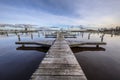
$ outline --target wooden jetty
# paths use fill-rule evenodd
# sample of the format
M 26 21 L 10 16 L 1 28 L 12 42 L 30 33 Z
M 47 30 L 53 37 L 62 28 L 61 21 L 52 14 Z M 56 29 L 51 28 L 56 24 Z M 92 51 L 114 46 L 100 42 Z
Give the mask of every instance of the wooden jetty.
M 87 79 L 80 66 L 75 57 L 68 44 L 65 40 L 62 34 L 60 32 L 57 36 L 57 37 L 53 44 L 50 48 L 47 54 L 46 55 L 46 56 L 41 63 L 38 68 L 32 76 L 30 80 L 87 80 Z
M 96 45 L 96 47 L 99 47 L 99 45 L 106 45 L 106 43 L 104 42 L 93 42 L 73 41 L 65 40 L 65 36 L 62 32 L 58 32 L 57 35 L 56 39 L 51 41 L 47 40 L 48 41 L 43 41 L 27 42 L 22 42 L 20 41 L 15 43 L 21 45 L 23 46 L 21 47 L 25 47 L 25 45 L 39 45 L 46 46 L 50 47 L 50 48 L 47 53 L 45 57 L 39 66 L 36 70 L 31 77 L 31 79 L 29 80 L 87 80 L 87 79 L 81 67 L 77 61 L 70 47 L 74 47 L 82 45 Z
M 22 47 L 25 47 L 25 45 L 38 45 L 50 47 L 53 43 L 53 40 L 46 40 L 42 41 L 38 41 L 34 42 L 35 41 L 31 41 L 27 42 L 29 41 L 24 42 L 20 41 L 19 42 L 15 42 L 15 44 L 22 45 Z
M 77 35 L 73 34 L 64 33 L 64 38 L 76 38 L 76 36 Z M 46 33 L 45 38 L 56 38 L 57 35 L 55 34 L 47 34 Z
M 85 42 L 81 41 L 71 41 L 69 40 L 67 41 L 70 47 L 77 47 L 83 45 L 96 45 L 96 47 L 99 47 L 99 45 L 106 45 L 106 43 L 104 42 L 87 42 L 83 41 Z

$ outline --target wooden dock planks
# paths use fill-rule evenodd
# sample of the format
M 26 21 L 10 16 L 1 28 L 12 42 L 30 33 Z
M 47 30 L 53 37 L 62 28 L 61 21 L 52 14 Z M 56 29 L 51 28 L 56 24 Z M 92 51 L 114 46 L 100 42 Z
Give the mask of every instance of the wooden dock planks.
M 28 45 L 37 45 L 48 46 L 48 47 L 52 45 L 53 41 L 54 40 L 45 40 L 47 41 L 43 40 L 45 41 L 35 41 L 37 42 L 33 41 L 28 41 L 24 42 L 20 41 L 19 42 L 15 42 L 15 44 L 21 45 L 25 45 L 23 46 Z
M 63 36 L 59 33 L 57 38 L 53 45 L 50 48 L 47 54 L 46 55 L 46 56 L 41 63 L 38 68 L 32 76 L 30 80 L 87 80 L 87 77 L 86 79 L 85 75 L 82 70 L 74 55 L 66 41 L 64 40 Z
M 67 40 L 68 43 L 70 47 L 77 47 L 83 45 L 96 45 L 96 47 L 99 47 L 99 45 L 106 45 L 108 43 L 104 42 L 91 42 L 79 41 L 73 41 Z

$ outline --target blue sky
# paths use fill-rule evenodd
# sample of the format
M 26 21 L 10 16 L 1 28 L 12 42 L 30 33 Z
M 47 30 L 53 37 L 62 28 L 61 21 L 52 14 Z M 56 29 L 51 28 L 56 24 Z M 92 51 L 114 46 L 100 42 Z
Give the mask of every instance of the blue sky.
M 80 24 L 87 25 L 95 25 L 93 26 L 100 25 L 120 25 L 120 0 L 0 0 L 0 23 L 4 23 L 21 24 L 29 24 L 46 25 L 82 25 Z

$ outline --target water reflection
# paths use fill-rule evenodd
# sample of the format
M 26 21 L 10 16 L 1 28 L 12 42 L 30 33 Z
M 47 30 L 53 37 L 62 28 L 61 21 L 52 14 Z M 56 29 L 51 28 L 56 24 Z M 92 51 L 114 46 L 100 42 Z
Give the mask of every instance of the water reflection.
M 6 34 L 0 36 L 0 80 L 29 80 L 31 76 L 38 66 L 44 57 L 45 56 L 45 52 L 49 49 L 46 48 L 43 50 L 42 51 L 43 47 L 42 49 L 34 48 L 34 50 L 27 50 L 29 51 L 21 50 L 16 50 L 16 47 L 19 47 L 15 45 L 15 42 L 19 40 L 20 41 L 26 41 L 30 40 L 30 32 L 29 34 L 23 33 L 17 33 L 17 35 L 13 33 L 12 35 L 12 33 L 7 36 Z M 32 33 L 34 34 L 34 39 L 36 40 L 43 39 L 40 37 L 39 39 L 36 33 Z M 40 52 L 41 51 L 43 52 Z
M 100 33 L 92 33 L 78 32 L 78 34 L 76 33 L 74 34 L 77 34 L 77 38 L 74 38 L 70 40 L 87 41 L 104 41 L 108 43 L 106 44 L 108 45 L 97 48 L 95 47 L 79 47 L 71 48 L 74 53 L 78 53 L 75 55 L 82 68 L 87 76 L 88 80 L 120 80 L 120 75 L 119 77 L 120 71 L 120 46 L 119 39 L 120 39 L 119 35 L 117 36 L 114 35 L 116 34 L 109 34 L 111 35 Z M 0 80 L 29 80 L 30 77 L 34 71 L 38 66 L 44 57 L 49 48 L 43 47 L 35 47 L 29 46 L 22 48 L 24 47 L 19 47 L 15 45 L 15 42 L 19 40 L 20 41 L 28 41 L 33 39 L 38 41 L 44 38 L 45 32 L 40 32 L 38 33 L 32 33 L 32 35 L 31 37 L 31 33 L 22 33 L 10 34 L 4 33 L 5 38 L 0 38 L 0 52 L 1 50 L 0 57 Z M 17 35 L 20 35 L 20 40 L 19 38 Z M 46 53 L 41 53 L 44 52 Z

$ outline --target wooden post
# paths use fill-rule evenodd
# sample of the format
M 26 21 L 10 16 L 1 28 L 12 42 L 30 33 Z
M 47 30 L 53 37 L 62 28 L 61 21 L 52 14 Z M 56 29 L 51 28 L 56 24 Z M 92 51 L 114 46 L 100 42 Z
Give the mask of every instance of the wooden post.
M 38 37 L 40 37 L 40 34 L 38 30 Z
M 25 47 L 23 43 L 22 46 L 23 47 Z
M 18 35 L 18 41 L 21 41 L 20 35 Z
M 33 41 L 33 34 L 31 32 L 31 38 Z
M 90 39 L 90 37 L 91 33 L 88 34 L 88 39 Z
M 8 37 L 8 32 L 6 32 L 6 33 Z
M 82 39 L 84 35 L 84 32 L 82 32 Z
M 104 33 L 101 37 L 101 42 L 103 42 L 104 36 L 105 35 Z
M 99 48 L 99 45 L 97 43 L 96 47 Z

